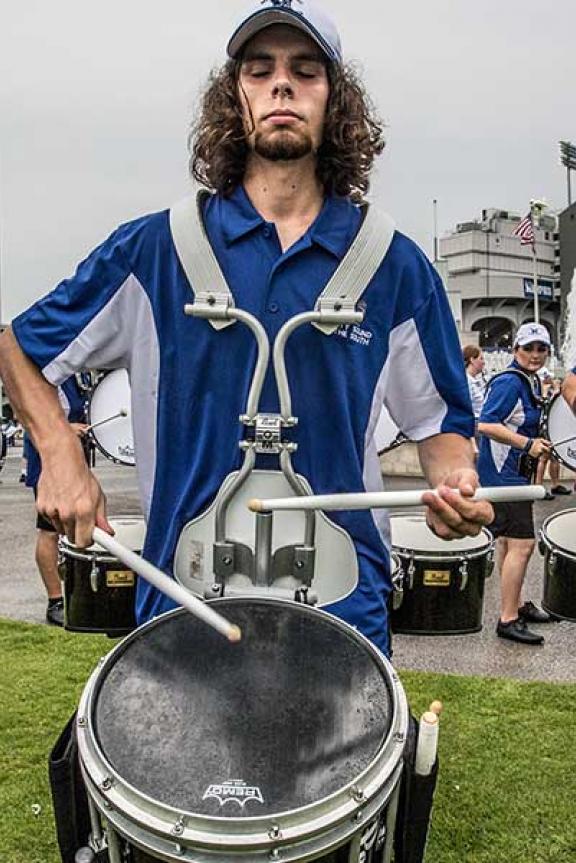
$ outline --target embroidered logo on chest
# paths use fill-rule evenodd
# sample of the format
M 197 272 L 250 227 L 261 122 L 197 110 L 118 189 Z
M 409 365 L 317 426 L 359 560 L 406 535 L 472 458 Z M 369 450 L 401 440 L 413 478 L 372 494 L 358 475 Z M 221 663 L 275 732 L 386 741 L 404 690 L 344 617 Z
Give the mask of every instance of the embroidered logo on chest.
M 357 324 L 343 324 L 336 330 L 336 334 L 340 337 L 363 346 L 369 346 L 373 337 L 372 331 Z

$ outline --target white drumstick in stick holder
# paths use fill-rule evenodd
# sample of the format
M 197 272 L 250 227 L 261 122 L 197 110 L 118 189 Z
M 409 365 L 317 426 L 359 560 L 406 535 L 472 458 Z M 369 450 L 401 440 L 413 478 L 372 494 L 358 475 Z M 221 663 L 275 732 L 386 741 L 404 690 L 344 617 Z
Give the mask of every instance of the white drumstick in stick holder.
M 100 528 L 95 527 L 93 531 L 93 540 L 115 557 L 120 560 L 140 576 L 193 615 L 224 635 L 230 642 L 238 642 L 241 638 L 241 630 L 237 625 L 233 624 L 205 603 L 194 596 L 179 584 L 142 557 L 126 547 Z

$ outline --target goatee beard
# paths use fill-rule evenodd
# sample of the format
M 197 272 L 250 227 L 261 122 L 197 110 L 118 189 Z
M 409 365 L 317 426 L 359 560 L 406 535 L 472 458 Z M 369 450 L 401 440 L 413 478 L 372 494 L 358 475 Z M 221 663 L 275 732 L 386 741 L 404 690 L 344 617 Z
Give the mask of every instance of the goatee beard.
M 303 158 L 313 152 L 313 146 L 312 141 L 307 135 L 295 136 L 291 133 L 281 134 L 276 133 L 270 137 L 266 136 L 262 133 L 257 133 L 254 144 L 254 150 L 256 154 L 270 161 L 291 161 Z

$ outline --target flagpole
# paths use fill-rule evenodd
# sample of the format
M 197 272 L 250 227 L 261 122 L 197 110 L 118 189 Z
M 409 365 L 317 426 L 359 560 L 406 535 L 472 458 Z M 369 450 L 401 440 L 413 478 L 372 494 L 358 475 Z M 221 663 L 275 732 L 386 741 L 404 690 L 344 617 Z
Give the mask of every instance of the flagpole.
M 541 208 L 538 201 L 530 201 L 530 217 L 532 221 L 532 269 L 534 273 L 534 322 L 540 324 L 540 305 L 538 295 L 538 259 L 536 253 L 536 228 L 539 222 Z
M 538 284 L 537 257 L 536 253 L 535 238 L 532 247 L 533 266 L 534 280 L 534 321 L 539 324 L 539 307 Z

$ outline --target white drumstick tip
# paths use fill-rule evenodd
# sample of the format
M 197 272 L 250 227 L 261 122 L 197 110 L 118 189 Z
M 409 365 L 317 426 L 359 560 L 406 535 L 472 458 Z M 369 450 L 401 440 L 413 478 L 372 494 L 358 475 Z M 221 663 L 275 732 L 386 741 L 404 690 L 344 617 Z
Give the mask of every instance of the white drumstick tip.
M 236 643 L 240 641 L 242 637 L 242 633 L 240 627 L 235 624 L 231 624 L 228 630 L 227 636 L 228 640 L 232 643 Z
M 431 702 L 429 708 L 429 712 L 436 714 L 439 717 L 443 709 L 443 703 L 439 700 L 435 700 Z

